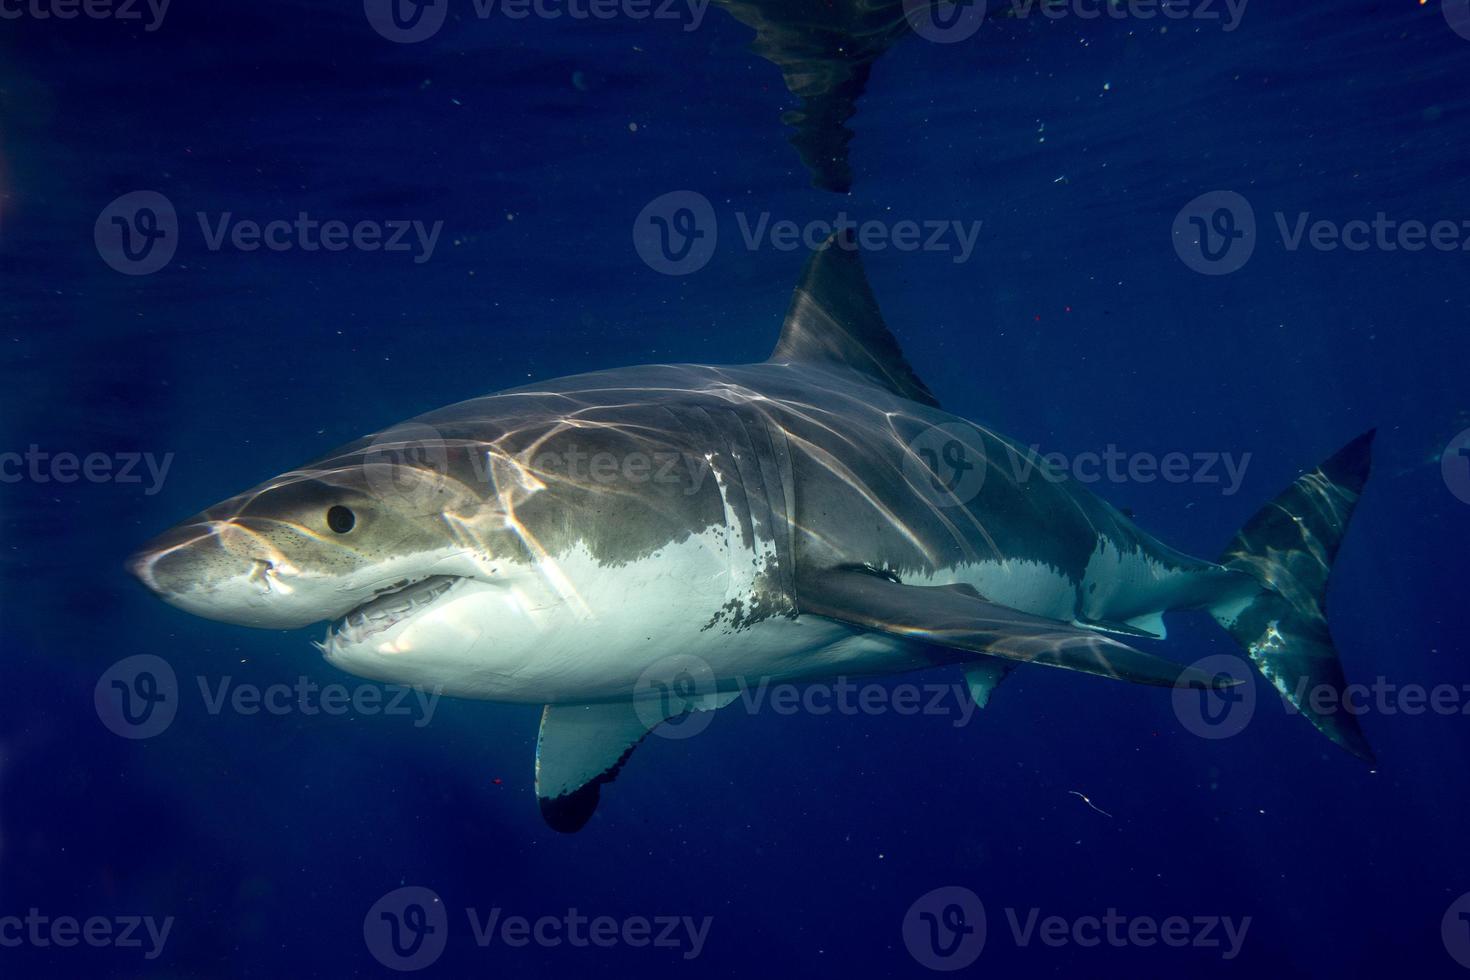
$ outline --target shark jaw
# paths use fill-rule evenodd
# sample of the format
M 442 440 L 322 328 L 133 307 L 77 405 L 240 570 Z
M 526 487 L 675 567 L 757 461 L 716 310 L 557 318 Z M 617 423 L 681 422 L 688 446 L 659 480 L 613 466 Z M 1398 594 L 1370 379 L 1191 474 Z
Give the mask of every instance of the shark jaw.
M 455 576 L 440 575 L 408 583 L 380 594 L 353 609 L 333 623 L 328 632 L 328 640 L 348 644 L 363 643 L 421 612 L 426 612 L 462 580 Z
M 489 682 L 497 690 L 510 687 L 515 665 L 499 662 L 508 651 L 506 645 L 488 642 L 508 590 L 507 583 L 449 574 L 431 574 L 377 594 L 330 623 L 323 640 L 312 642 L 330 664 L 351 674 L 371 680 L 432 689 L 448 695 L 478 697 L 481 685 Z

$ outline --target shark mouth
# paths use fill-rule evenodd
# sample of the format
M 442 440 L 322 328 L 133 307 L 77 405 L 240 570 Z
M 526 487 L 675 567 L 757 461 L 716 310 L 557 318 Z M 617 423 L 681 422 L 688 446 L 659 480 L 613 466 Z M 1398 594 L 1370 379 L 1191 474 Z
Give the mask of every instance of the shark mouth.
M 328 645 L 337 643 L 350 644 L 361 643 L 424 611 L 449 592 L 462 580 L 456 576 L 437 575 L 415 582 L 400 585 L 391 590 L 380 593 L 365 603 L 352 610 L 329 627 Z

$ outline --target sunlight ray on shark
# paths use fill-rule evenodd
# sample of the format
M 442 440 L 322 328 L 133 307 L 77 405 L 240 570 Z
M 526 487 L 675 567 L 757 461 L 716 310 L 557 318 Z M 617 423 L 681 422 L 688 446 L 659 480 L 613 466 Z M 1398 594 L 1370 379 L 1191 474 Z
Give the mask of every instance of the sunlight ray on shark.
M 1015 666 L 1034 662 L 1144 684 L 1211 688 L 1239 682 L 1182 666 L 1125 643 L 1162 636 L 1164 612 L 1209 611 L 1270 681 L 1333 741 L 1365 760 L 1372 754 L 1353 714 L 1317 712 L 1302 692 L 1345 687 L 1323 608 L 1331 564 L 1369 470 L 1370 432 L 1294 483 L 1247 523 L 1217 562 L 1192 558 L 1154 539 L 1075 480 L 1040 478 L 1035 451 L 941 409 L 884 325 L 852 241 L 838 236 L 814 252 L 797 287 L 773 356 L 763 363 L 736 366 L 648 365 L 562 378 L 457 403 L 356 442 L 210 508 L 146 545 L 129 563 L 137 578 L 172 605 L 205 618 L 275 630 L 332 622 L 320 647 L 331 664 L 363 677 L 472 698 L 545 705 L 537 754 L 537 790 L 545 820 L 560 831 L 580 829 L 635 746 L 662 722 L 728 705 L 748 685 L 903 672 L 959 664 L 980 707 Z M 1000 463 L 1009 457 L 1031 462 L 1024 471 Z

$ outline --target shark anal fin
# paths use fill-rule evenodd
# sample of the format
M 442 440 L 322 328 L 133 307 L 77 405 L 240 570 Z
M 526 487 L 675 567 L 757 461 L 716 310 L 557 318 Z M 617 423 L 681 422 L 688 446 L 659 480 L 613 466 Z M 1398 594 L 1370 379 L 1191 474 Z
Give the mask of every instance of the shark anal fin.
M 987 601 L 963 589 L 903 585 L 860 570 L 836 568 L 800 579 L 797 601 L 801 612 L 904 638 L 1015 661 L 1040 663 L 1143 684 L 1208 688 L 1237 683 L 1233 680 L 1213 678 L 1202 672 L 1132 648 L 1093 630 L 1039 617 Z

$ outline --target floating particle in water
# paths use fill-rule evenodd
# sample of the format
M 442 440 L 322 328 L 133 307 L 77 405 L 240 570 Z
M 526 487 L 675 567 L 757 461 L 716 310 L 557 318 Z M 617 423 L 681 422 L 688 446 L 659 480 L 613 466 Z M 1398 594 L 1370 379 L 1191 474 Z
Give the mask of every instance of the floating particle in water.
M 1078 797 L 1089 807 L 1095 811 L 1112 819 L 1113 815 L 1097 806 L 1085 795 L 1077 791 L 1068 791 L 1070 795 L 1074 795 Z

